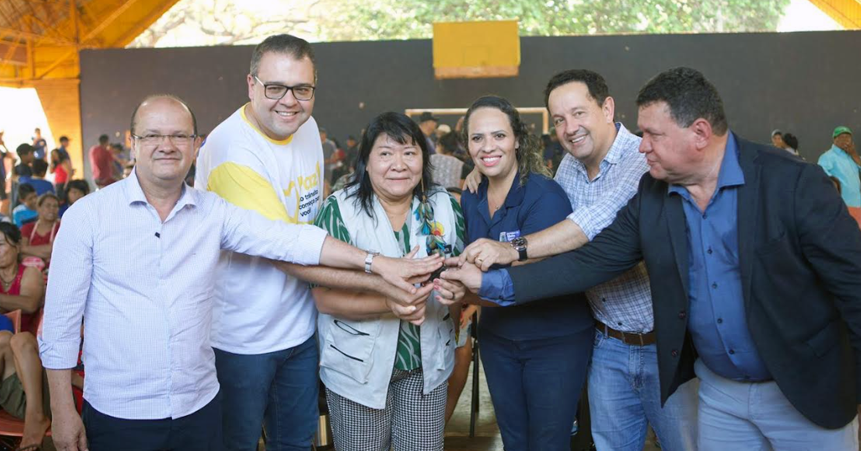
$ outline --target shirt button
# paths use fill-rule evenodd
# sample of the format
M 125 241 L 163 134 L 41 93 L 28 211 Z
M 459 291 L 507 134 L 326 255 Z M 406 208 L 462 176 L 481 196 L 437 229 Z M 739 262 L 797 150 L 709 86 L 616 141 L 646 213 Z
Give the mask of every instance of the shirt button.
M 717 283 L 713 283 L 712 286 L 713 289 L 716 289 L 717 287 Z
M 621 326 L 624 324 L 621 322 L 616 323 L 620 326 Z
M 686 317 L 686 312 L 685 310 L 681 310 L 678 315 L 679 319 L 680 319 L 684 320 Z
M 718 318 L 717 321 L 718 324 L 721 324 L 723 322 L 722 318 Z
M 730 348 L 729 353 L 731 355 L 735 354 L 735 352 L 732 348 L 731 350 Z
M 606 299 L 604 298 L 601 299 L 602 302 L 606 302 Z
M 712 254 L 713 252 L 711 247 L 709 247 L 707 251 L 708 254 Z
M 677 357 L 678 355 L 678 353 L 676 349 L 673 349 L 671 352 L 672 357 Z
M 703 219 L 706 219 L 707 217 L 707 213 L 703 213 Z

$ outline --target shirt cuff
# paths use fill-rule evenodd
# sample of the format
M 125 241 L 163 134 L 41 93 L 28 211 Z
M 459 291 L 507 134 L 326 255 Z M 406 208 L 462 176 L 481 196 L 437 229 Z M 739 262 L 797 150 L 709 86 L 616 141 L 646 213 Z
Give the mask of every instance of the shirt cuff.
M 302 225 L 296 242 L 298 245 L 293 255 L 293 263 L 304 265 L 319 265 L 324 242 L 328 234 L 324 229 L 311 225 Z
M 588 208 L 578 208 L 577 210 L 568 215 L 567 219 L 572 221 L 578 225 L 590 242 L 599 232 L 594 225 L 595 219 L 588 210 Z
M 39 337 L 39 352 L 43 367 L 47 369 L 58 370 L 71 369 L 77 366 L 80 347 L 80 341 L 70 342 L 60 342 L 52 344 L 45 342 Z
M 483 299 L 497 304 L 501 306 L 507 306 L 514 305 L 514 289 L 512 280 L 509 273 L 506 269 L 490 270 L 483 274 L 481 287 L 478 294 Z

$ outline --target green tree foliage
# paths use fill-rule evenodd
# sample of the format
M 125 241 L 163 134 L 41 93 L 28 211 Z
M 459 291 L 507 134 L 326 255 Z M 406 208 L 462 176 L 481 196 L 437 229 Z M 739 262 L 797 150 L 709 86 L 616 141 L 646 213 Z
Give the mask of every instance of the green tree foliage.
M 553 36 L 583 34 L 744 32 L 774 31 L 783 12 L 791 0 L 374 0 L 325 1 L 327 11 L 326 18 L 320 22 L 320 35 L 326 40 L 374 40 L 431 38 L 433 22 L 519 19 L 520 34 L 526 36 Z

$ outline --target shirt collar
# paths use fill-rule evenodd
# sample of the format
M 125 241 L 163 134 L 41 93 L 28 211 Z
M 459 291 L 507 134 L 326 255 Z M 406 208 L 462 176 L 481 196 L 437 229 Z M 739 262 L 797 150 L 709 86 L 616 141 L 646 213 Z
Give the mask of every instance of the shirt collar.
M 609 164 L 615 164 L 620 161 L 627 147 L 626 144 L 630 139 L 630 137 L 637 138 L 629 132 L 621 122 L 616 122 L 615 125 L 617 132 L 616 136 L 610 148 L 599 166 L 606 162 Z M 586 171 L 585 165 L 577 159 L 573 157 L 573 162 L 578 169 L 585 173 Z
M 738 146 L 734 134 L 728 131 L 728 137 L 723 159 L 718 177 L 716 189 L 727 187 L 744 185 L 745 181 L 743 172 L 739 163 Z
M 832 144 L 832 146 L 830 150 L 834 153 L 835 153 L 842 157 L 847 157 L 851 159 L 847 152 L 840 148 L 835 144 Z
M 129 205 L 137 203 L 148 203 L 144 193 L 141 187 L 136 173 L 136 169 L 132 169 L 128 177 L 121 182 L 125 184 L 125 189 L 126 195 Z M 194 191 L 183 182 L 182 187 L 182 193 L 174 209 L 176 211 L 178 211 L 187 205 L 190 206 L 197 206 L 197 200 Z
M 525 189 L 520 183 L 520 175 L 518 170 L 513 180 L 505 200 L 499 210 L 517 206 L 521 204 L 525 195 Z M 489 181 L 486 177 L 482 177 L 482 181 L 479 187 L 477 194 L 479 201 L 479 205 L 486 204 L 488 203 L 488 195 Z M 478 208 L 482 216 L 484 216 L 488 210 L 487 208 Z M 485 217 L 486 221 L 488 224 L 492 222 L 492 217 Z M 538 176 L 540 175 L 532 174 L 529 176 Z
M 617 133 L 612 145 L 604 159 L 607 162 L 614 165 L 620 161 L 626 149 L 625 143 L 631 139 L 634 135 L 629 132 L 621 122 L 615 122 Z
M 739 149 L 734 134 L 728 131 L 728 137 L 721 165 L 715 190 L 717 191 L 723 188 L 744 185 L 745 181 L 743 172 L 739 163 Z M 687 190 L 684 186 L 675 184 L 670 184 L 668 190 L 671 193 L 675 193 L 683 195 L 687 195 Z

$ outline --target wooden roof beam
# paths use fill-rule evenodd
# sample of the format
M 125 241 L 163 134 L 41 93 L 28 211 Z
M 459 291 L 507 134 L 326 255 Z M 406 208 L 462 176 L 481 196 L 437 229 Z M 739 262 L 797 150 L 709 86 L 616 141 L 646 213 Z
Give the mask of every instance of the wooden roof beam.
M 110 15 L 109 15 L 83 37 L 80 42 L 85 43 L 94 38 L 102 31 L 113 23 L 117 19 L 123 15 L 127 10 L 135 4 L 139 0 L 126 0 L 124 3 L 112 11 Z
M 59 45 L 75 45 L 75 43 L 69 40 L 64 40 L 53 38 L 30 32 L 15 29 L 0 27 L 0 32 L 5 36 L 21 39 L 51 43 Z
M 0 64 L 7 65 L 25 66 L 28 64 L 26 47 L 22 46 L 17 43 L 0 42 Z

